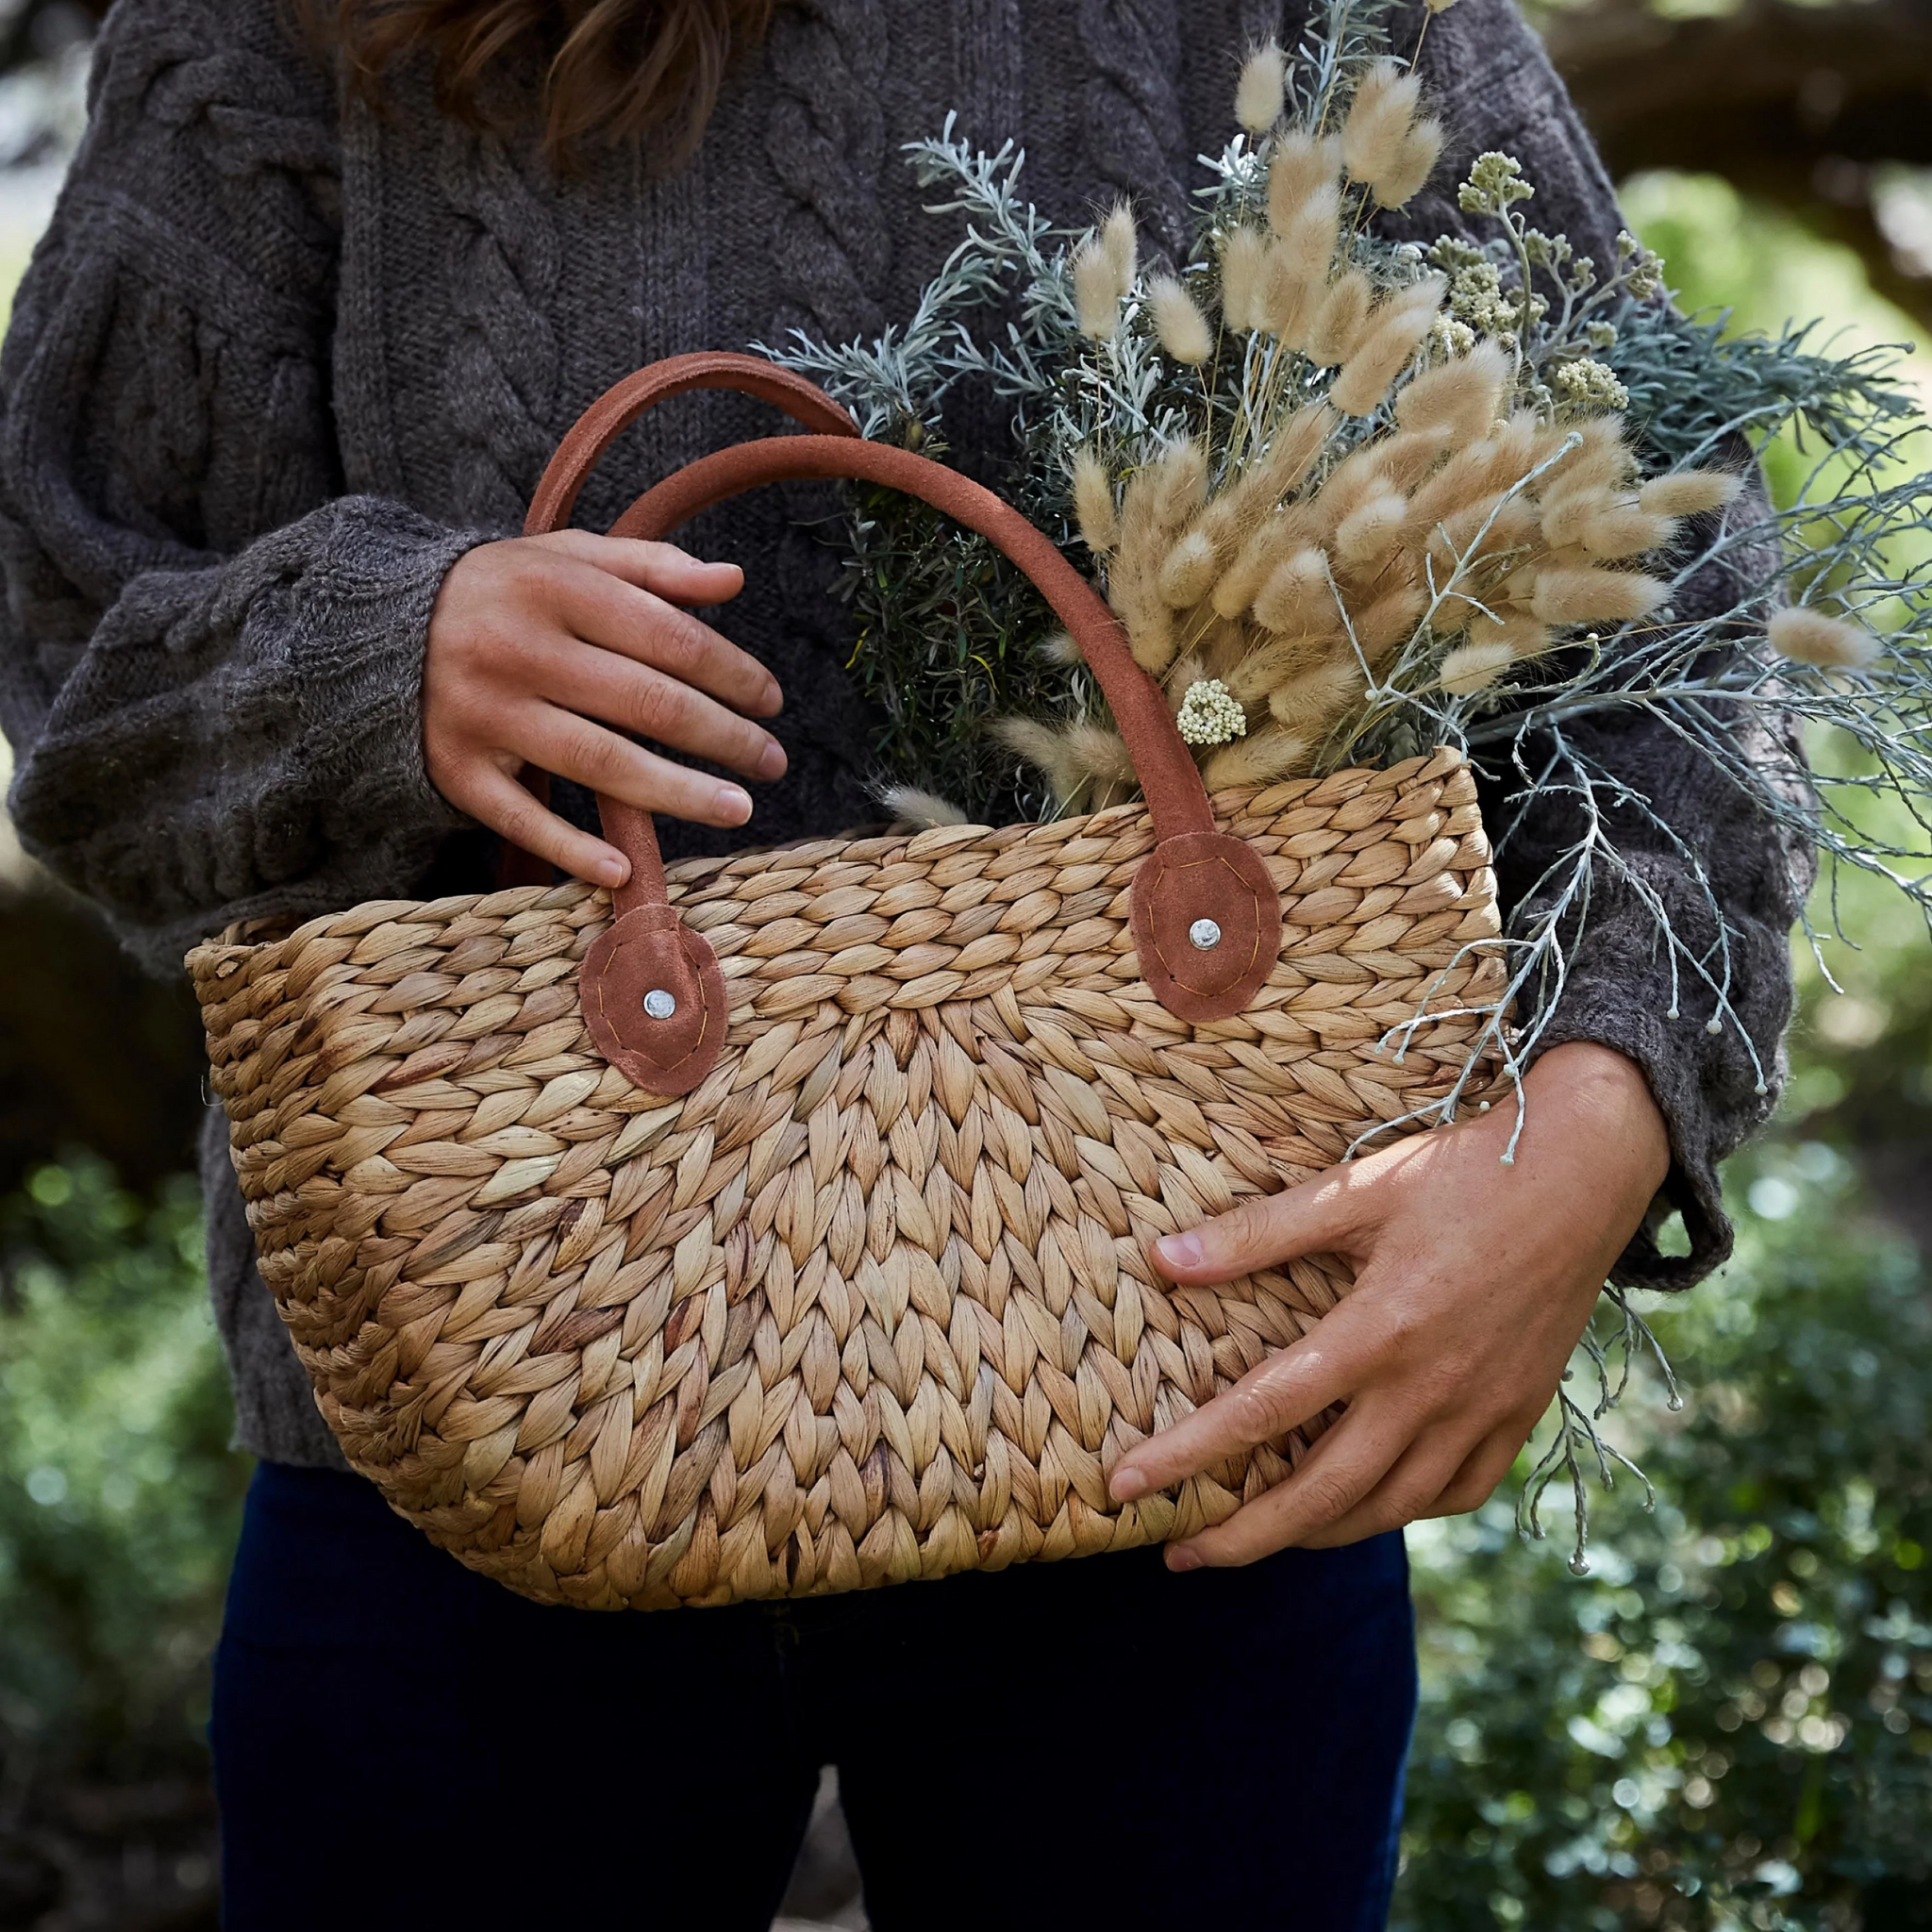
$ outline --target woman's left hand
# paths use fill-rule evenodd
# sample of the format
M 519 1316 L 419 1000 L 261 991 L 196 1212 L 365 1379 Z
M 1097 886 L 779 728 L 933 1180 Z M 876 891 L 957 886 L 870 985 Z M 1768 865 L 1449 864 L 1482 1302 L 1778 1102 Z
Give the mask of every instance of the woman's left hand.
M 1491 1494 L 1549 1405 L 1607 1275 L 1668 1174 L 1666 1126 L 1637 1067 L 1608 1048 L 1573 1041 L 1548 1051 L 1524 1078 L 1527 1108 L 1513 1164 L 1503 1164 L 1516 1106 L 1396 1143 L 1299 1188 L 1257 1199 L 1154 1247 L 1156 1261 L 1177 1283 L 1210 1285 L 1308 1253 L 1335 1253 L 1355 1266 L 1357 1286 L 1314 1330 L 1198 1410 L 1128 1452 L 1111 1474 L 1111 1492 L 1121 1502 L 1164 1488 L 1312 1419 L 1339 1400 L 1349 1406 L 1288 1479 L 1224 1522 L 1167 1550 L 1170 1569 L 1242 1564 L 1290 1545 L 1323 1547 L 1349 1543 L 1421 1518 L 1469 1511 Z

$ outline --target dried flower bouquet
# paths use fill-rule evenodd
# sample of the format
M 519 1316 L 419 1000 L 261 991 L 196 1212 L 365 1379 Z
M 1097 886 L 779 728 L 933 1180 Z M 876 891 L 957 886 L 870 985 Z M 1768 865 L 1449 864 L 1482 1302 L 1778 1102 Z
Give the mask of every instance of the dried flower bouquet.
M 1491 844 L 1517 878 L 1507 992 L 1478 1044 L 1519 1068 L 1557 1008 L 1593 909 L 1606 896 L 1648 914 L 1674 989 L 1666 1020 L 1692 1003 L 1765 1074 L 1732 999 L 1740 943 L 1692 839 L 1599 756 L 1618 716 L 1647 719 L 1778 829 L 1798 898 L 1816 850 L 1829 876 L 1850 864 L 1905 891 L 1932 924 L 1931 477 L 1914 458 L 1922 413 L 1880 351 L 1836 356 L 1807 324 L 1768 341 L 1677 315 L 1662 293 L 1661 264 L 1626 234 L 1602 265 L 1526 219 L 1536 186 L 1508 154 L 1481 154 L 1458 187 L 1463 231 L 1421 246 L 1386 238 L 1377 217 L 1412 201 L 1437 167 L 1443 141 L 1414 72 L 1389 45 L 1392 0 L 1320 0 L 1300 43 L 1255 51 L 1240 74 L 1233 139 L 1207 165 L 1194 245 L 1181 263 L 1145 264 L 1130 208 L 1088 232 L 1058 228 L 1020 196 L 1021 153 L 979 153 L 946 129 L 908 151 L 936 216 L 964 217 L 968 231 L 903 327 L 842 347 L 798 338 L 772 353 L 837 393 L 871 435 L 945 454 L 945 399 L 962 380 L 989 385 L 1010 408 L 1017 454 L 1007 492 L 1104 585 L 1143 666 L 1162 682 L 1211 790 L 1401 758 L 1444 741 L 1468 749 L 1488 782 Z M 1131 798 L 1136 781 L 1117 731 L 1033 592 L 985 543 L 890 493 L 857 490 L 841 534 L 860 635 L 852 668 L 885 717 L 879 787 L 897 815 L 929 821 L 1051 815 Z M 1624 1461 L 1594 1427 L 1653 1340 L 1621 1293 L 1609 1337 L 1586 1336 L 1596 1397 L 1560 1391 L 1558 1426 L 1519 1506 L 1528 1529 L 1551 1480 L 1571 1481 L 1583 1568 L 1586 1472 Z M 1774 439 L 1810 458 L 1792 502 L 1771 506 L 1753 460 Z M 1668 896 L 1627 848 L 1677 855 Z
M 1163 684 L 1212 791 L 1463 744 L 1515 791 L 1491 836 L 1507 849 L 1529 795 L 1564 797 L 1576 831 L 1517 915 L 1510 986 L 1530 1041 L 1559 991 L 1596 875 L 1641 888 L 1605 829 L 1613 813 L 1644 816 L 1703 877 L 1694 850 L 1571 735 L 1576 719 L 1641 707 L 1725 773 L 1791 841 L 1890 878 L 1928 911 L 1927 584 L 1912 545 L 1932 484 L 1903 460 L 1920 415 L 1876 357 L 1815 354 L 1803 328 L 1774 343 L 1684 321 L 1661 296 L 1661 264 L 1626 234 L 1603 266 L 1525 219 L 1536 188 L 1509 155 L 1482 154 L 1457 191 L 1472 233 L 1423 246 L 1386 240 L 1376 217 L 1411 201 L 1436 168 L 1443 140 L 1408 60 L 1387 49 L 1388 0 L 1333 0 L 1294 50 L 1262 46 L 1241 71 L 1232 137 L 1200 192 L 1199 245 L 1177 266 L 1145 263 L 1130 208 L 1084 232 L 1058 229 L 1019 196 L 1020 153 L 978 154 L 946 131 L 910 150 L 914 168 L 969 230 L 903 329 L 840 348 L 799 338 L 774 353 L 839 394 L 870 434 L 944 453 L 944 399 L 962 378 L 990 382 L 1011 406 L 1019 458 L 1009 493 L 1102 581 L 1143 666 Z M 858 492 L 842 533 L 862 634 L 853 668 L 889 721 L 878 761 L 894 808 L 911 817 L 999 819 L 1096 808 L 1135 795 L 1121 739 L 1038 601 L 979 541 L 882 492 Z M 1703 983 L 1718 1027 L 1735 1023 L 1723 910 L 1707 891 L 1712 943 L 1656 913 L 1674 975 Z M 1787 431 L 1817 445 L 1817 463 L 1797 503 L 1774 511 L 1756 486 L 1751 449 Z M 1798 757 L 1799 726 L 1837 737 L 1833 777 L 1817 790 Z

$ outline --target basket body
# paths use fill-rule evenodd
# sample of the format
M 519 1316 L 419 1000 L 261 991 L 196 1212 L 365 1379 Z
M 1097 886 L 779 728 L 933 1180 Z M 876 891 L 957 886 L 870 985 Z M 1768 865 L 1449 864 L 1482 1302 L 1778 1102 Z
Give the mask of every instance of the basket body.
M 1113 1505 L 1105 1479 L 1120 1453 L 1303 1334 L 1348 1286 L 1338 1264 L 1313 1259 L 1208 1291 L 1162 1285 L 1146 1258 L 1152 1239 L 1323 1169 L 1362 1131 L 1450 1092 L 1502 988 L 1493 881 L 1468 768 L 1447 753 L 1213 800 L 1216 821 L 1267 862 L 1287 921 L 1278 961 L 1245 1014 L 1190 1026 L 1151 999 L 1137 967 L 1126 901 L 1153 832 L 1139 806 L 1047 824 L 821 842 L 672 867 L 675 910 L 717 952 L 731 1018 L 716 1070 L 681 1099 L 642 1092 L 591 1049 L 577 998 L 577 968 L 611 916 L 606 893 L 579 884 L 358 908 L 255 944 L 238 930 L 190 957 L 262 1271 L 347 1458 L 441 1546 L 529 1598 L 613 1609 L 804 1595 L 1125 1547 L 1191 1533 L 1282 1478 L 1306 1444 L 1301 1434 L 1136 1505 Z M 1426 1008 L 1399 1062 L 1381 1039 Z

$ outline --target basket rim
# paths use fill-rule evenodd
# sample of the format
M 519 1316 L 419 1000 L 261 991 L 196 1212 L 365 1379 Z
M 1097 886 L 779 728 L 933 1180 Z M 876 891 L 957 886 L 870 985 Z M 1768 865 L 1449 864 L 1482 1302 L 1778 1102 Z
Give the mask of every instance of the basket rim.
M 994 841 L 1001 850 L 1026 843 L 1052 846 L 1151 817 L 1144 799 L 1137 798 L 1092 812 L 997 825 L 967 822 L 920 829 L 851 831 L 690 858 L 666 864 L 665 874 L 674 905 L 688 895 L 691 889 L 734 866 L 780 855 L 817 862 L 839 858 L 875 863 L 893 854 L 928 859 L 955 848 Z M 610 889 L 574 877 L 547 885 L 526 885 L 425 898 L 374 899 L 297 921 L 290 914 L 263 914 L 234 922 L 190 948 L 184 959 L 191 974 L 219 970 L 236 956 L 306 943 L 327 934 L 344 936 L 426 910 L 516 913 L 546 905 L 575 906 L 586 894 L 611 897 Z M 1465 750 L 1446 743 L 1387 766 L 1348 766 L 1325 774 L 1288 778 L 1261 786 L 1229 788 L 1208 794 L 1217 823 L 1251 812 L 1277 813 L 1300 806 L 1341 806 L 1372 790 L 1398 791 L 1410 785 L 1453 777 L 1471 769 Z

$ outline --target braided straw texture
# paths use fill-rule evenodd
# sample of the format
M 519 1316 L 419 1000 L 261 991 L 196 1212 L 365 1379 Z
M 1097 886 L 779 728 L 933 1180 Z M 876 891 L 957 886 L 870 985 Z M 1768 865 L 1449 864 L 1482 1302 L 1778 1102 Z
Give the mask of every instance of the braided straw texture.
M 1448 1093 L 1502 985 L 1492 874 L 1468 768 L 1451 753 L 1215 798 L 1216 819 L 1269 862 L 1288 920 L 1279 965 L 1244 1016 L 1191 1028 L 1161 1009 L 1139 977 L 1127 923 L 1130 881 L 1153 837 L 1138 804 L 1053 824 L 822 842 L 676 865 L 672 897 L 720 957 L 733 1008 L 724 1057 L 701 1089 L 670 1103 L 641 1092 L 594 1054 L 577 1008 L 577 965 L 609 919 L 608 895 L 578 883 L 421 903 L 373 903 L 257 944 L 237 929 L 190 956 L 262 1270 L 347 1458 L 440 1545 L 528 1597 L 615 1609 L 804 1595 L 1119 1548 L 1191 1534 L 1284 1477 L 1308 1439 L 1300 1433 L 1141 1503 L 1114 1506 L 1105 1480 L 1119 1454 L 1305 1333 L 1349 1286 L 1338 1263 L 1316 1258 L 1207 1291 L 1161 1285 L 1146 1258 L 1152 1239 L 1322 1170 L 1363 1129 Z M 1427 1005 L 1399 1060 L 1380 1041 Z

